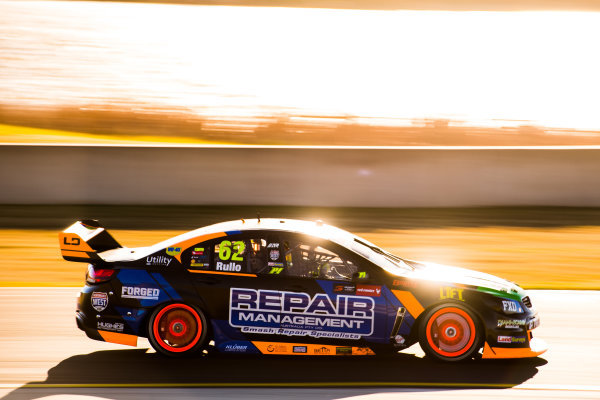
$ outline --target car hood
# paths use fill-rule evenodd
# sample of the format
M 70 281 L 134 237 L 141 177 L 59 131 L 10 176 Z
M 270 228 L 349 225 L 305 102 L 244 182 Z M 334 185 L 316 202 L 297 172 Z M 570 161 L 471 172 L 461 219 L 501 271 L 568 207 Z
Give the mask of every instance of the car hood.
M 406 262 L 416 269 L 412 273 L 412 277 L 418 279 L 467 285 L 488 289 L 494 292 L 501 292 L 496 294 L 501 296 L 501 293 L 506 293 L 512 296 L 518 295 L 525 296 L 524 290 L 514 283 L 490 274 L 480 272 L 468 269 L 426 262 Z

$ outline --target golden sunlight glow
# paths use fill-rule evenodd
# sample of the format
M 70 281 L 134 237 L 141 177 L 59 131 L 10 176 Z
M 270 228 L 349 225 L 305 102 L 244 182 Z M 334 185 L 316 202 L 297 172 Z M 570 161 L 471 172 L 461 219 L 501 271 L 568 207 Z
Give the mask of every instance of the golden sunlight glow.
M 225 7 L 89 2 L 0 2 L 3 12 L 0 16 L 0 92 L 6 104 L 59 105 L 102 103 L 147 103 L 170 107 L 184 107 L 205 116 L 256 117 L 281 114 L 340 115 L 400 119 L 446 118 L 472 125 L 520 124 L 524 121 L 548 127 L 599 130 L 600 56 L 597 43 L 600 36 L 600 13 L 558 12 L 490 12 L 376 11 L 245 7 Z

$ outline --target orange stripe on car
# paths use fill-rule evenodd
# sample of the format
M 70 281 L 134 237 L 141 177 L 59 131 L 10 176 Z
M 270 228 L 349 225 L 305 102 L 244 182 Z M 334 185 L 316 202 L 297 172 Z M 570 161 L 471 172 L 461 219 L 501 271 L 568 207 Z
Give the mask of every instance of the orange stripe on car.
M 535 357 L 544 353 L 548 348 L 544 341 L 539 341 L 538 344 L 535 338 L 531 340 L 530 347 L 524 348 L 514 348 L 492 347 L 486 342 L 484 346 L 482 357 L 484 359 L 496 359 L 519 358 L 524 358 Z
M 325 356 L 329 356 L 336 355 L 340 356 L 357 355 L 375 355 L 374 351 L 367 347 L 358 347 L 338 345 L 326 345 L 316 344 L 296 343 L 272 342 L 252 341 L 262 354 L 287 355 L 302 355 Z
M 87 252 L 83 251 L 77 251 L 65 250 L 61 250 L 61 254 L 64 258 L 65 256 L 69 257 L 88 258 L 90 258 L 89 254 Z
M 415 297 L 411 292 L 392 289 L 391 291 L 402 304 L 415 319 L 425 310 L 421 304 Z
M 133 346 L 137 346 L 137 336 L 133 335 L 125 334 L 121 333 L 98 330 L 98 332 L 104 340 L 104 341 L 112 343 L 127 345 Z
M 216 238 L 226 236 L 226 232 L 217 232 L 219 233 L 214 233 L 196 237 L 180 242 L 169 247 L 181 247 L 181 252 L 174 257 L 181 263 L 181 255 L 184 251 L 193 246 L 205 241 Z
M 483 359 L 510 358 L 518 358 L 531 357 L 532 353 L 529 348 L 509 348 L 491 347 L 487 342 L 484 344 L 484 348 L 482 356 Z
M 255 274 L 238 273 L 228 272 L 212 271 L 198 270 L 188 269 L 189 272 L 194 273 L 215 274 L 223 275 L 244 276 L 253 277 L 257 277 L 257 275 Z

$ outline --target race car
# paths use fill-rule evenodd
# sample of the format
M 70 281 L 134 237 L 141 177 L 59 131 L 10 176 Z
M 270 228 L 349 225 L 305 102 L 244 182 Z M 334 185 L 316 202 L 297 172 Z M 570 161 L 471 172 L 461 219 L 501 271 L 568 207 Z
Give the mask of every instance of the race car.
M 136 346 L 138 337 L 146 337 L 157 352 L 169 356 L 180 356 L 203 352 L 291 355 L 375 355 L 396 353 L 418 342 L 427 355 L 437 360 L 456 361 L 478 358 L 490 359 L 535 357 L 547 350 L 546 344 L 531 333 L 541 321 L 525 291 L 517 285 L 491 275 L 460 268 L 408 260 L 390 253 L 362 238 L 319 221 L 256 218 L 219 223 L 194 230 L 148 247 L 123 248 L 97 220 L 79 220 L 58 235 L 64 260 L 88 263 L 85 285 L 79 295 L 76 312 L 76 325 L 92 339 Z

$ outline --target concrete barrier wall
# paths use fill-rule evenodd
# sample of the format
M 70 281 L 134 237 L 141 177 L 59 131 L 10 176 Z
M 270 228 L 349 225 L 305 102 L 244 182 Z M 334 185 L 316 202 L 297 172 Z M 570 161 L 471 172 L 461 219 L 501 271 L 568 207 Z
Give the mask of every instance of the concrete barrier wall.
M 459 206 L 528 205 L 600 206 L 600 147 L 588 148 L 394 148 L 378 149 L 356 148 L 176 147 L 164 148 L 150 147 L 55 146 L 1 145 L 0 150 L 0 204 L 151 204 L 294 205 L 387 207 L 436 207 Z

